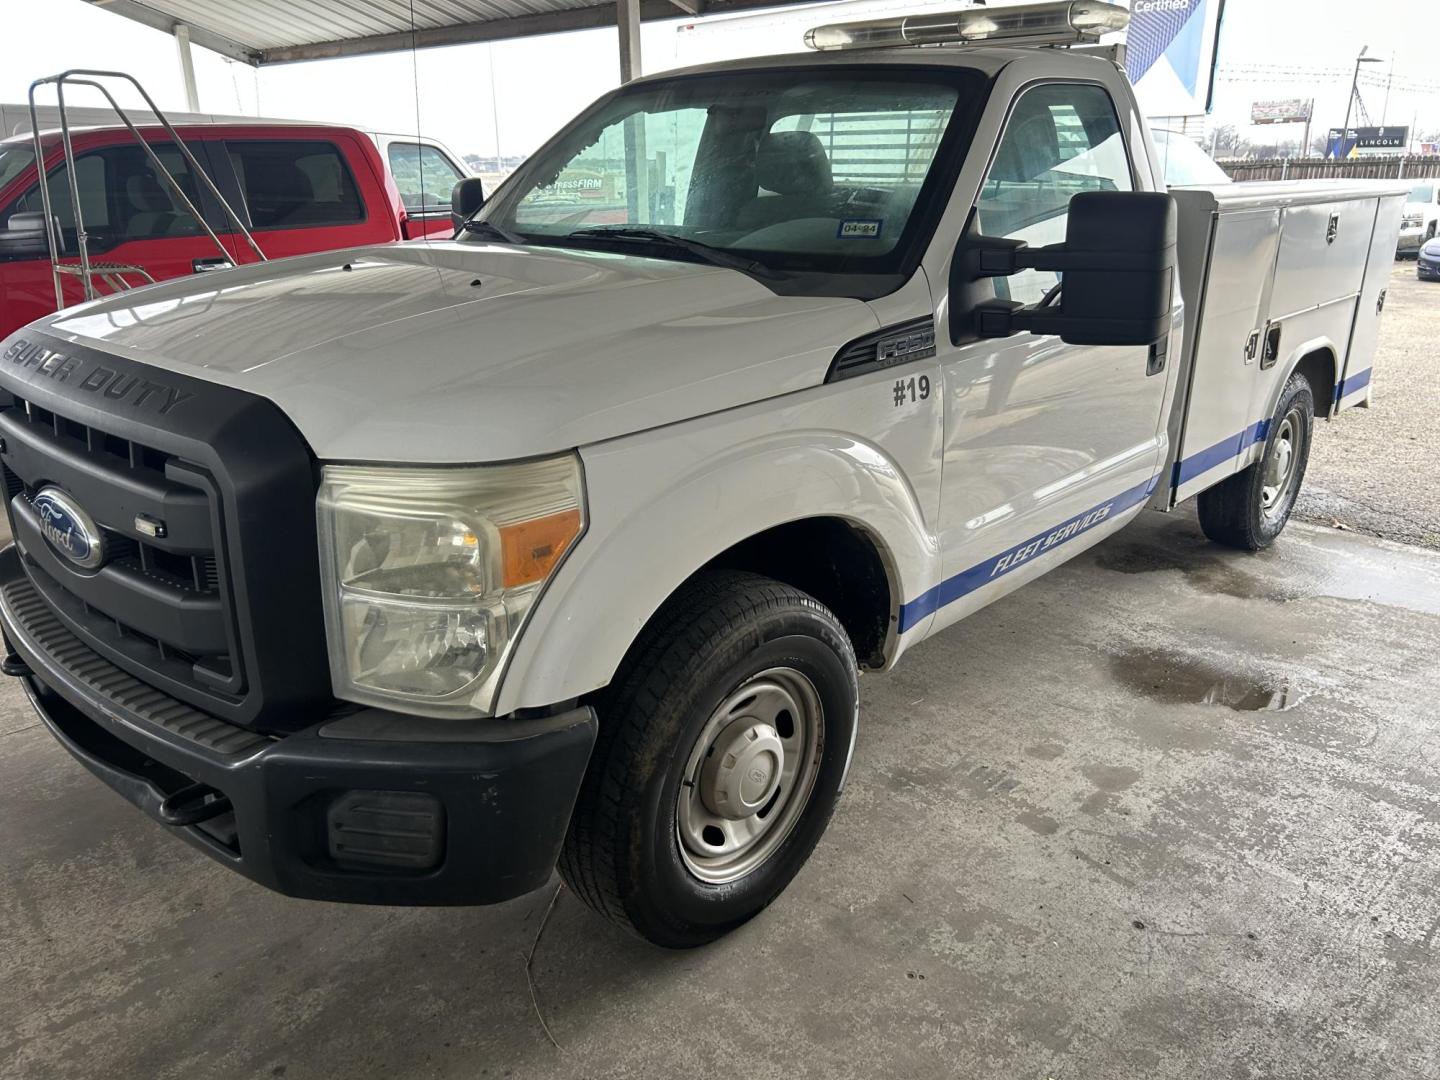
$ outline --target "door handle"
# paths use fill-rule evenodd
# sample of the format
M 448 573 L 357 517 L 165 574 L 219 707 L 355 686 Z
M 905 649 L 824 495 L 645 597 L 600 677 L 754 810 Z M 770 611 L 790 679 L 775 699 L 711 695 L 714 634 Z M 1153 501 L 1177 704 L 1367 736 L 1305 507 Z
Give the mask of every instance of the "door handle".
M 1147 377 L 1152 376 L 1164 371 L 1168 357 L 1168 333 L 1149 347 L 1146 372 Z
M 1257 329 L 1251 331 L 1247 340 L 1244 352 L 1244 361 L 1247 365 L 1254 362 L 1258 353 L 1261 335 L 1261 331 Z
M 232 260 L 222 257 L 213 257 L 211 258 L 197 258 L 192 261 L 193 272 L 197 274 L 233 268 L 234 264 Z

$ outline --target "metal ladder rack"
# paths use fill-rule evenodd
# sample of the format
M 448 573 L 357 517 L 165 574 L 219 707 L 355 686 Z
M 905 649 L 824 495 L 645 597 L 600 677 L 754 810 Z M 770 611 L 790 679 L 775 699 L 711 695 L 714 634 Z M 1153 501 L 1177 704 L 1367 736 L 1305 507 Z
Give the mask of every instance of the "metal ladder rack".
M 96 277 L 114 293 L 130 287 L 125 276 L 138 276 L 153 284 L 154 278 L 142 267 L 110 263 L 95 263 L 90 259 L 87 233 L 83 218 L 73 145 L 65 107 L 65 86 L 85 86 L 98 90 L 148 156 L 151 165 L 203 229 L 227 263 L 234 261 L 231 254 L 147 140 L 100 79 L 120 79 L 132 86 L 142 97 L 146 105 L 259 261 L 268 261 L 242 219 L 228 203 L 207 172 L 136 78 L 124 72 L 84 69 L 71 69 L 56 75 L 35 80 L 29 87 L 29 102 L 35 154 L 57 309 L 65 308 L 62 280 L 64 276 L 79 276 L 86 301 L 97 298 Z M 62 244 L 53 208 L 36 103 L 37 88 L 51 84 L 55 85 L 60 121 L 61 139 L 76 230 L 79 266 L 62 262 Z

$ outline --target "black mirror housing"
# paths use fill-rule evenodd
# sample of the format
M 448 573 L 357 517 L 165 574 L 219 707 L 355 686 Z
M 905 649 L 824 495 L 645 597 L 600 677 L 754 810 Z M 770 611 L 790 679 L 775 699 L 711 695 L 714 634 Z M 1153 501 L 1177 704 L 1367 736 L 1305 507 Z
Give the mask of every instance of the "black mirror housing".
M 477 177 L 467 177 L 457 182 L 452 189 L 451 202 L 451 220 L 457 232 L 466 220 L 483 207 L 485 200 L 483 181 Z
M 1018 241 L 983 237 L 970 228 L 956 252 L 951 275 L 951 331 L 956 343 L 966 337 L 1003 337 L 1020 331 L 1058 335 L 1065 343 L 1085 345 L 1153 345 L 1168 335 L 1176 260 L 1177 233 L 1175 204 L 1168 194 L 1151 192 L 1086 192 L 1070 200 L 1065 244 L 1033 249 Z M 976 280 L 1012 274 L 1026 268 L 1060 272 L 1063 284 L 1058 305 L 1028 307 L 996 299 L 967 303 Z
M 46 232 L 43 212 L 12 213 L 5 231 L 0 231 L 0 260 L 25 260 L 49 257 L 49 242 Z

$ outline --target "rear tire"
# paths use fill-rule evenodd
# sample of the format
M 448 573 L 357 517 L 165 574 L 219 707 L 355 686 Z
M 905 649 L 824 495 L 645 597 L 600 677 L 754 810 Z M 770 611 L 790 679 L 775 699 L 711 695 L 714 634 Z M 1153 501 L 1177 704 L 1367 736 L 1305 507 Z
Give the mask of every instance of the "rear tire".
M 1308 380 L 1297 371 L 1286 383 L 1267 433 L 1264 452 L 1256 463 L 1201 493 L 1197 499 L 1200 525 L 1206 536 L 1216 542 L 1243 550 L 1258 551 L 1270 546 L 1287 525 L 1304 478 L 1310 450 L 1314 424 L 1314 395 Z
M 804 864 L 828 824 L 848 769 L 858 710 L 857 666 L 849 638 L 833 614 L 806 593 L 755 574 L 719 570 L 694 579 L 663 605 L 636 643 L 619 674 L 597 703 L 601 728 L 565 841 L 558 869 L 568 885 L 593 910 L 652 943 L 678 949 L 706 944 L 747 921 L 774 900 Z

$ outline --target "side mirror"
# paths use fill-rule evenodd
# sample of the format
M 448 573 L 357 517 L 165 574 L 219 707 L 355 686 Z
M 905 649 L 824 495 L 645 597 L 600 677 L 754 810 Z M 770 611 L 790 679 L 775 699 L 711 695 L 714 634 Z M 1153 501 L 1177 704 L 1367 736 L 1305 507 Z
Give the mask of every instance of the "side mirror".
M 485 200 L 483 181 L 477 177 L 467 177 L 457 182 L 452 189 L 451 202 L 451 219 L 457 232 L 466 220 L 483 207 Z
M 49 247 L 43 211 L 15 213 L 10 216 L 7 229 L 0 232 L 0 259 L 16 260 L 49 257 Z M 57 221 L 56 232 L 58 237 L 60 228 Z
M 1065 243 L 1035 249 L 1019 241 L 980 236 L 972 225 L 957 247 L 951 273 L 951 340 L 1004 337 L 1023 331 L 1060 337 L 1065 343 L 1087 345 L 1154 345 L 1168 334 L 1176 256 L 1176 210 L 1169 194 L 1148 192 L 1086 192 L 1070 200 Z M 1026 306 L 1007 301 L 976 297 L 976 283 L 987 278 L 1008 276 L 1026 268 L 1061 273 L 1062 281 L 1058 303 Z

